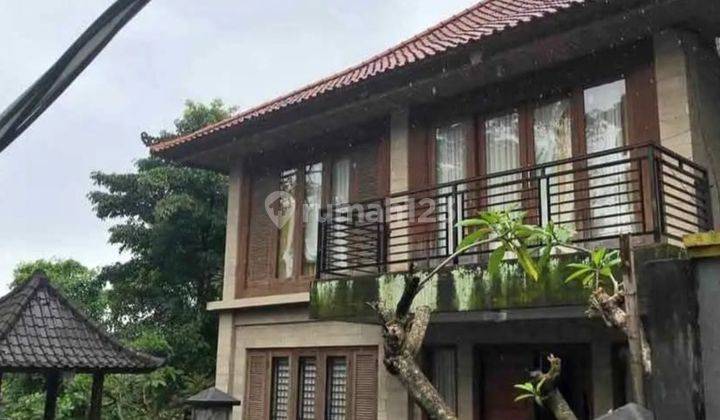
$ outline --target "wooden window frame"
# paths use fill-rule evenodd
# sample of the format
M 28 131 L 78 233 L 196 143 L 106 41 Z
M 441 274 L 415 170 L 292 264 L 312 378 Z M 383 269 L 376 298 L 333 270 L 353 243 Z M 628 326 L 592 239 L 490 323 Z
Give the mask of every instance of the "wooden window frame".
M 328 359 L 340 357 L 345 359 L 347 368 L 346 409 L 346 418 L 350 420 L 354 419 L 356 402 L 355 398 L 356 358 L 361 354 L 373 354 L 375 358 L 375 371 L 376 385 L 375 395 L 377 399 L 377 380 L 378 366 L 377 362 L 378 352 L 376 347 L 361 346 L 363 347 L 330 347 L 279 349 L 247 349 L 247 356 L 248 361 L 254 356 L 265 357 L 266 362 L 264 386 L 264 397 L 263 418 L 269 417 L 271 412 L 273 381 L 273 361 L 278 358 L 287 358 L 289 362 L 290 374 L 290 394 L 288 404 L 288 419 L 298 419 L 300 383 L 300 359 L 310 357 L 315 358 L 316 368 L 315 403 L 315 416 L 317 420 L 326 418 L 326 405 L 328 394 Z M 245 401 L 249 401 L 249 394 L 251 390 L 250 370 L 248 365 L 246 373 Z M 246 404 L 247 411 L 250 404 Z M 245 416 L 249 415 L 245 410 Z

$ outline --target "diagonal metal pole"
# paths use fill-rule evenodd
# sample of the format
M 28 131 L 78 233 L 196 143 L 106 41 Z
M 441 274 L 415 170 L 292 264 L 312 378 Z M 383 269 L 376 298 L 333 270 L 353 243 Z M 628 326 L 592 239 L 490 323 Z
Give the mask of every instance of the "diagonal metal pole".
M 120 29 L 136 15 L 150 0 L 117 0 L 97 19 L 93 23 L 47 71 L 4 111 L 0 115 L 0 153 L 8 146 L 44 112 L 65 90 L 105 47 Z

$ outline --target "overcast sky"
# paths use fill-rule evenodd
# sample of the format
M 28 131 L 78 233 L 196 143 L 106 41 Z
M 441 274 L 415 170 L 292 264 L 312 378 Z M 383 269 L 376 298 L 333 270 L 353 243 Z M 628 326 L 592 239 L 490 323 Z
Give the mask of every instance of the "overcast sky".
M 116 248 L 107 244 L 107 226 L 95 217 L 85 195 L 93 188 L 88 177 L 91 171 L 121 172 L 131 170 L 134 160 L 147 155 L 138 134 L 169 128 L 182 109 L 185 98 L 205 101 L 218 97 L 242 110 L 356 63 L 477 2 L 473 0 L 234 0 L 152 0 L 34 125 L 0 155 L 0 293 L 5 293 L 13 268 L 20 262 L 43 258 L 74 258 L 93 268 L 121 259 Z M 4 108 L 43 73 L 112 1 L 108 0 L 0 0 L 0 37 L 3 41 L 0 59 L 0 107 Z

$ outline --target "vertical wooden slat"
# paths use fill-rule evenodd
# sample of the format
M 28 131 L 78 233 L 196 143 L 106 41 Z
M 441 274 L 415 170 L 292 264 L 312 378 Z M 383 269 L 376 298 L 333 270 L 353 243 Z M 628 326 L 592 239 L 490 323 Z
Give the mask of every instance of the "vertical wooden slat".
M 636 58 L 639 63 L 626 73 L 626 90 L 628 109 L 628 130 L 630 135 L 629 144 L 659 143 L 660 135 L 657 90 L 655 76 L 653 47 L 651 41 L 645 41 L 638 44 L 635 48 Z
M 237 261 L 235 275 L 236 282 L 235 293 L 235 298 L 242 298 L 244 289 L 247 287 L 248 269 L 249 236 L 250 222 L 251 196 L 251 183 L 246 166 L 242 164 L 242 170 L 240 174 L 241 180 L 240 197 L 238 223 L 238 228 Z
M 378 367 L 377 352 L 370 350 L 357 350 L 354 355 L 353 383 L 354 399 L 354 407 L 353 418 L 356 420 L 375 420 L 377 417 L 378 393 Z
M 270 384 L 269 375 L 269 356 L 264 352 L 248 351 L 246 390 L 245 404 L 245 420 L 265 420 L 268 414 L 269 400 L 267 391 Z
M 383 126 L 385 131 L 380 135 L 377 150 L 377 168 L 376 172 L 377 180 L 377 195 L 380 197 L 384 197 L 388 195 L 390 191 L 390 150 L 389 127 L 389 122 L 386 122 Z
M 627 72 L 626 79 L 627 112 L 628 124 L 627 130 L 629 134 L 628 144 L 635 145 L 648 143 L 659 144 L 660 140 L 659 117 L 657 91 L 655 77 L 653 49 L 651 42 L 641 42 L 636 47 L 639 63 Z M 634 206 L 635 212 L 644 207 L 645 212 L 641 215 L 645 222 L 646 230 L 656 230 L 653 220 L 652 210 L 653 205 L 650 194 L 645 193 L 644 197 L 640 197 L 643 201 L 643 207 L 638 204 Z M 653 162 L 648 161 L 646 165 L 638 164 L 637 170 L 642 171 L 642 183 L 641 188 L 643 192 L 649 192 L 653 187 L 650 166 Z M 641 150 L 636 153 L 646 154 L 646 150 Z

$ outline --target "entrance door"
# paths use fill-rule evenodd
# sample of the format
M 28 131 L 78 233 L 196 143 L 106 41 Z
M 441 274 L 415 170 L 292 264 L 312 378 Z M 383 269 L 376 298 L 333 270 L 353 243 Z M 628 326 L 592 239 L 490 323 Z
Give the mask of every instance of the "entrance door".
M 544 409 L 527 400 L 517 402 L 513 401 L 519 392 L 512 385 L 527 382 L 531 371 L 541 369 L 545 372 L 548 368 L 546 358 L 551 352 L 562 359 L 562 371 L 559 386 L 561 392 L 580 419 L 591 419 L 591 390 L 590 351 L 587 345 L 509 345 L 482 347 L 477 350 L 478 370 L 480 374 L 477 418 L 481 420 L 550 420 L 554 417 Z

